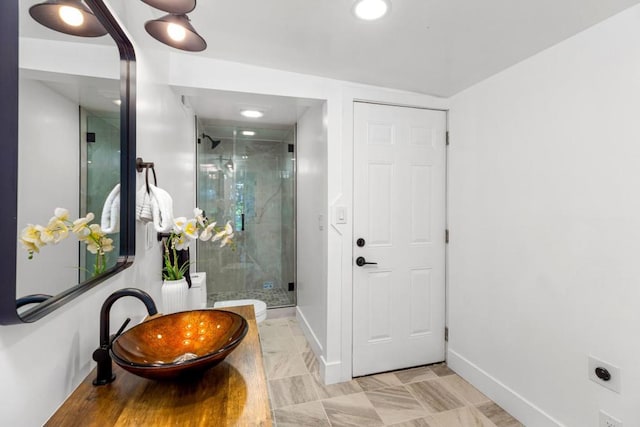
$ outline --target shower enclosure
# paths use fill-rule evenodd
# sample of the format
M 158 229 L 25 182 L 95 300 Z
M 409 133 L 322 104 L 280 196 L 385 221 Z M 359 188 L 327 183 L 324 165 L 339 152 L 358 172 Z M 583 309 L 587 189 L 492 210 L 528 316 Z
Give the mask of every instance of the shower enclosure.
M 215 126 L 197 126 L 197 204 L 210 219 L 216 220 L 220 224 L 230 221 L 235 231 L 235 250 L 221 250 L 210 242 L 197 242 L 197 270 L 207 272 L 208 305 L 212 306 L 215 301 L 239 299 L 258 299 L 264 301 L 269 308 L 295 305 L 295 127 L 291 126 L 284 129 L 261 129 L 219 125 Z
M 80 112 L 80 174 L 80 214 L 83 216 L 90 212 L 94 213 L 95 217 L 94 223 L 100 224 L 101 215 L 105 201 L 110 193 L 120 181 L 120 129 L 119 112 L 91 111 L 81 107 Z M 81 245 L 80 255 L 79 282 L 84 281 L 92 277 L 96 256 L 87 250 L 85 245 Z M 112 267 L 117 263 L 117 250 L 105 254 L 106 269 Z M 120 242 L 118 232 L 108 234 L 113 241 L 113 247 L 118 249 Z

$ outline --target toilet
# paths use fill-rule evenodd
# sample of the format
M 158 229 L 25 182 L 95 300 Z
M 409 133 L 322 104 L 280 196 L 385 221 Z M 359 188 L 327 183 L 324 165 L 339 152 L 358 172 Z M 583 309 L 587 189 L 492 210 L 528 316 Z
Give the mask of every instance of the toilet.
M 206 272 L 197 272 L 195 273 L 191 273 L 190 277 L 191 279 L 191 286 L 188 291 L 188 308 L 192 310 L 202 309 L 206 308 L 207 302 Z
M 242 300 L 237 300 L 219 301 L 214 303 L 214 308 L 235 307 L 235 306 L 252 305 L 254 306 L 255 315 L 257 324 L 263 322 L 267 317 L 267 306 L 265 302 L 259 300 L 251 299 L 240 299 Z

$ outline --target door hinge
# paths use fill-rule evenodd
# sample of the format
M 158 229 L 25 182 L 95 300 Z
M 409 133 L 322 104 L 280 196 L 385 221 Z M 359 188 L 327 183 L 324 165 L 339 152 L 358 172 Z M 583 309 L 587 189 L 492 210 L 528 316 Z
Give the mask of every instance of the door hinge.
M 447 228 L 445 231 L 445 243 L 449 244 L 449 231 Z
M 445 327 L 444 334 L 444 338 L 447 343 L 449 339 L 449 331 L 448 327 Z
M 446 145 L 449 146 L 450 144 L 449 131 L 446 131 Z

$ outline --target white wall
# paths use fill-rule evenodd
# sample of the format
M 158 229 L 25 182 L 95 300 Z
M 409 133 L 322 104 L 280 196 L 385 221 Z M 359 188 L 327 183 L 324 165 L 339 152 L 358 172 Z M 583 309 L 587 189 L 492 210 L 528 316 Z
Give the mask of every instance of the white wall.
M 625 426 L 640 426 L 640 285 L 640 196 L 640 50 L 640 6 L 636 6 L 453 97 L 450 115 L 451 144 L 450 151 L 450 320 L 449 363 L 527 425 L 596 426 L 600 408 L 621 419 Z M 619 395 L 587 380 L 587 355 L 594 355 L 622 368 L 622 391 Z
M 137 116 L 138 134 L 138 154 L 146 160 L 155 162 L 160 186 L 172 192 L 176 213 L 189 215 L 194 205 L 193 117 L 190 111 L 182 106 L 167 84 L 205 88 L 251 92 L 327 100 L 323 118 L 326 129 L 326 195 L 323 202 L 327 224 L 323 233 L 328 242 L 321 261 L 326 264 L 326 276 L 319 288 L 326 296 L 326 309 L 315 305 L 314 312 L 326 311 L 326 326 L 319 324 L 313 332 L 324 339 L 321 357 L 326 381 L 331 382 L 351 379 L 351 290 L 352 134 L 352 106 L 354 98 L 398 104 L 438 108 L 446 108 L 445 100 L 418 94 L 354 84 L 299 74 L 208 59 L 194 55 L 174 53 L 154 42 L 145 41 L 145 50 L 137 49 L 138 107 Z M 0 338 L 0 369 L 4 374 L 0 392 L 0 412 L 6 425 L 29 426 L 42 424 L 95 365 L 90 356 L 98 342 L 98 313 L 102 302 L 111 292 L 122 287 L 133 286 L 149 291 L 156 300 L 160 294 L 160 247 L 156 242 L 150 251 L 144 248 L 144 229 L 138 226 L 136 257 L 133 267 L 34 324 L 2 327 Z M 151 14 L 150 9 L 140 2 L 126 3 L 133 41 L 147 40 L 138 17 Z M 144 310 L 139 302 L 130 298 L 121 300 L 114 307 L 111 324 L 114 330 L 127 315 L 142 316 Z M 344 226 L 332 223 L 332 211 L 336 204 L 346 207 L 350 222 Z
M 327 198 L 327 133 L 325 116 L 326 104 L 320 104 L 312 107 L 299 119 L 297 127 L 297 146 L 296 159 L 297 175 L 296 192 L 297 242 L 296 246 L 297 256 L 297 311 L 310 342 L 316 354 L 323 355 L 326 342 L 327 318 L 327 295 L 326 290 L 327 259 L 326 255 L 327 244 L 328 211 L 326 202 Z
M 36 80 L 21 78 L 19 88 L 19 142 L 18 213 L 20 230 L 30 224 L 47 225 L 57 206 L 69 209 L 72 220 L 78 217 L 79 189 L 78 183 L 79 145 L 79 106 Z M 19 285 L 16 293 L 17 297 L 40 293 L 56 295 L 78 281 L 78 247 L 77 239 L 68 239 L 54 246 L 50 245 L 43 248 L 29 260 L 27 253 L 19 244 L 16 273 L 16 281 Z M 48 273 L 43 281 L 43 271 Z
M 321 342 L 322 351 L 317 354 L 326 383 L 351 380 L 351 356 L 352 264 L 352 226 L 353 104 L 354 100 L 374 101 L 392 104 L 441 109 L 447 109 L 448 101 L 440 98 L 390 89 L 362 85 L 330 79 L 213 59 L 195 55 L 171 53 L 170 73 L 168 79 L 170 84 L 184 88 L 224 90 L 326 100 L 326 111 L 323 119 L 326 127 L 326 156 L 327 168 L 325 178 L 327 192 L 324 201 L 327 225 L 324 231 L 328 243 L 322 260 L 315 260 L 326 265 L 326 278 L 322 284 L 326 299 L 326 308 L 322 308 L 322 300 L 316 300 L 312 311 L 326 311 L 326 332 L 320 329 L 311 331 L 320 341 L 325 333 L 327 342 Z M 308 223 L 309 230 L 300 229 L 301 216 L 299 212 L 297 234 L 316 234 L 318 211 Z M 335 224 L 333 212 L 336 206 L 344 207 L 348 214 L 347 224 Z
M 0 412 L 3 424 L 20 427 L 42 425 L 96 364 L 91 359 L 91 354 L 98 345 L 98 330 L 99 310 L 105 298 L 116 289 L 133 286 L 150 292 L 155 300 L 159 302 L 161 279 L 160 247 L 156 242 L 150 251 L 144 248 L 144 228 L 137 226 L 136 259 L 134 265 L 122 273 L 33 324 L 0 326 L 0 370 L 2 374 L 0 385 Z M 189 215 L 194 206 L 193 115 L 183 108 L 179 100 L 158 75 L 158 70 L 163 71 L 167 59 L 164 55 L 138 49 L 138 90 L 138 154 L 150 161 L 155 161 L 160 185 L 173 194 L 175 210 Z M 114 305 L 111 318 L 112 332 L 120 325 L 126 316 L 141 318 L 145 311 L 141 303 L 133 298 L 124 298 Z M 143 185 L 139 175 L 138 186 Z

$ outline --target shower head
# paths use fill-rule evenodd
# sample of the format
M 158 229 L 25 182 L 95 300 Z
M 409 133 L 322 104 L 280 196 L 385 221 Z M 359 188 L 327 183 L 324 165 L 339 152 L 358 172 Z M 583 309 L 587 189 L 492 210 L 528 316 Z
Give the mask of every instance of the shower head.
M 206 133 L 202 133 L 202 138 L 208 138 L 211 142 L 211 150 L 215 149 L 221 142 L 221 140 L 213 140 L 210 136 L 205 134 Z M 198 143 L 200 143 L 200 139 L 199 138 Z

